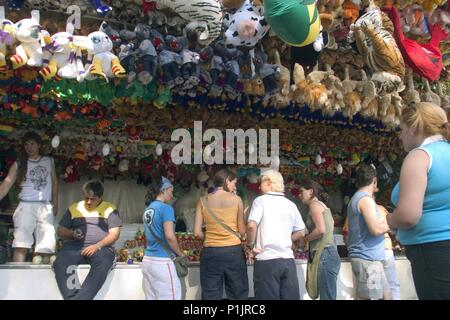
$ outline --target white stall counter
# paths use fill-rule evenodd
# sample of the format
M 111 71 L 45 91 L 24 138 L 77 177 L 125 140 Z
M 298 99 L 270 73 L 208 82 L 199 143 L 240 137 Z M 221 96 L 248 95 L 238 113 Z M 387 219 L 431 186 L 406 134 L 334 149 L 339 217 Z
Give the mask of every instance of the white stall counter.
M 39 265 L 10 263 L 0 266 L 0 300 L 55 300 L 62 299 L 58 289 L 52 269 L 49 265 Z M 145 298 L 142 288 L 142 276 L 141 269 L 139 264 L 130 265 L 119 263 L 110 273 L 103 287 L 95 298 L 99 300 L 140 300 Z M 405 257 L 396 257 L 397 274 L 399 279 L 401 291 L 401 298 L 405 300 L 417 299 L 412 277 L 410 263 Z M 201 300 L 200 273 L 199 263 L 193 263 L 190 267 L 188 276 L 182 279 L 183 291 L 183 298 L 187 300 Z M 348 259 L 342 259 L 341 267 L 337 285 L 337 300 L 353 300 L 353 286 L 351 265 Z M 310 300 L 305 288 L 306 266 L 306 261 L 296 260 L 301 299 Z M 249 297 L 254 297 L 253 284 L 253 267 L 248 265 L 249 289 Z M 81 283 L 89 271 L 89 265 L 80 265 L 77 271 Z

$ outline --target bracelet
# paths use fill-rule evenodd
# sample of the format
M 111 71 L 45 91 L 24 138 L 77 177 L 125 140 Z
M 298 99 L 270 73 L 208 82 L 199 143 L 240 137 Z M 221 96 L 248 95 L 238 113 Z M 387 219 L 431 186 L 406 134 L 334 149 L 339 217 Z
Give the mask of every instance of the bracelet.
M 246 246 L 249 250 L 253 250 L 255 246 L 254 242 L 253 244 L 248 244 L 247 242 Z

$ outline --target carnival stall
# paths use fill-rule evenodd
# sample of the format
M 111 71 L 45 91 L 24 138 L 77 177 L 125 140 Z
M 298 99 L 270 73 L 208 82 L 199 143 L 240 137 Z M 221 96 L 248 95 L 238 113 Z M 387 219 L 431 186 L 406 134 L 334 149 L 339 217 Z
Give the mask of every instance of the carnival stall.
M 74 0 L 9 1 L 0 7 L 0 180 L 4 179 L 16 158 L 20 138 L 29 128 L 38 131 L 46 140 L 45 153 L 54 156 L 60 182 L 59 219 L 71 203 L 80 199 L 82 183 L 95 177 L 105 182 L 105 198 L 117 205 L 125 226 L 130 226 L 117 245 L 119 261 L 131 264 L 141 261 L 145 244 L 141 223 L 146 187 L 156 175 L 162 174 L 174 181 L 178 237 L 182 247 L 192 262 L 198 261 L 202 244 L 191 235 L 196 202 L 209 189 L 214 172 L 222 166 L 213 163 L 217 154 L 226 155 L 236 147 L 250 159 L 262 141 L 226 139 L 219 147 L 202 136 L 207 129 L 262 130 L 279 129 L 279 154 L 272 163 L 285 177 L 287 196 L 298 204 L 301 214 L 307 214 L 298 199 L 298 182 L 305 178 L 312 178 L 323 185 L 331 196 L 330 203 L 338 235 L 345 218 L 346 203 L 355 190 L 352 181 L 354 171 L 360 163 L 373 163 L 377 168 L 380 190 L 376 200 L 389 208 L 391 187 L 398 180 L 400 165 L 404 155 L 398 136 L 402 110 L 419 101 L 428 101 L 449 109 L 450 4 L 445 0 L 252 0 L 96 1 Z M 174 129 L 183 129 L 195 139 L 195 121 L 201 121 L 202 132 L 193 152 L 200 152 L 203 162 L 175 164 L 171 154 L 179 141 L 173 138 Z M 239 177 L 239 193 L 247 207 L 259 193 L 257 178 L 265 164 L 258 162 L 231 165 Z M 0 211 L 12 213 L 17 199 L 12 191 Z

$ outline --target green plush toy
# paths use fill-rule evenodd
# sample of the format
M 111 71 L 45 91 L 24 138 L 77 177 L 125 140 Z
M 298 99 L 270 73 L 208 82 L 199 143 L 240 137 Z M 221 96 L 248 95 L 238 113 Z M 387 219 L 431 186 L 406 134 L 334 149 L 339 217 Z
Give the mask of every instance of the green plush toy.
M 285 42 L 292 46 L 302 47 L 310 44 L 314 42 L 318 36 L 321 28 L 319 14 L 314 0 L 264 0 L 265 16 L 276 35 Z

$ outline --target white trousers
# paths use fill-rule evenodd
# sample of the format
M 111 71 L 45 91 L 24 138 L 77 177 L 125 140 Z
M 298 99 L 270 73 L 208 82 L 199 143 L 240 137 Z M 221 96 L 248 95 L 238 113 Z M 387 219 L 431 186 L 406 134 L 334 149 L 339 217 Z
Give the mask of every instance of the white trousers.
M 141 265 L 142 266 L 143 280 L 143 289 L 147 300 L 181 300 L 182 294 L 181 283 L 176 271 L 175 266 L 172 260 L 168 258 L 161 258 L 145 256 Z
M 385 260 L 383 261 L 383 265 L 386 277 L 387 280 L 391 289 L 392 295 L 392 300 L 400 300 L 400 287 L 396 271 L 395 256 L 394 258 L 393 250 L 385 250 Z
M 51 254 L 55 252 L 56 241 L 55 234 L 53 208 L 51 204 L 41 203 L 34 203 L 20 202 L 13 215 L 14 227 L 14 240 L 12 246 L 14 248 L 31 248 L 34 242 L 34 237 L 36 238 L 35 253 Z

